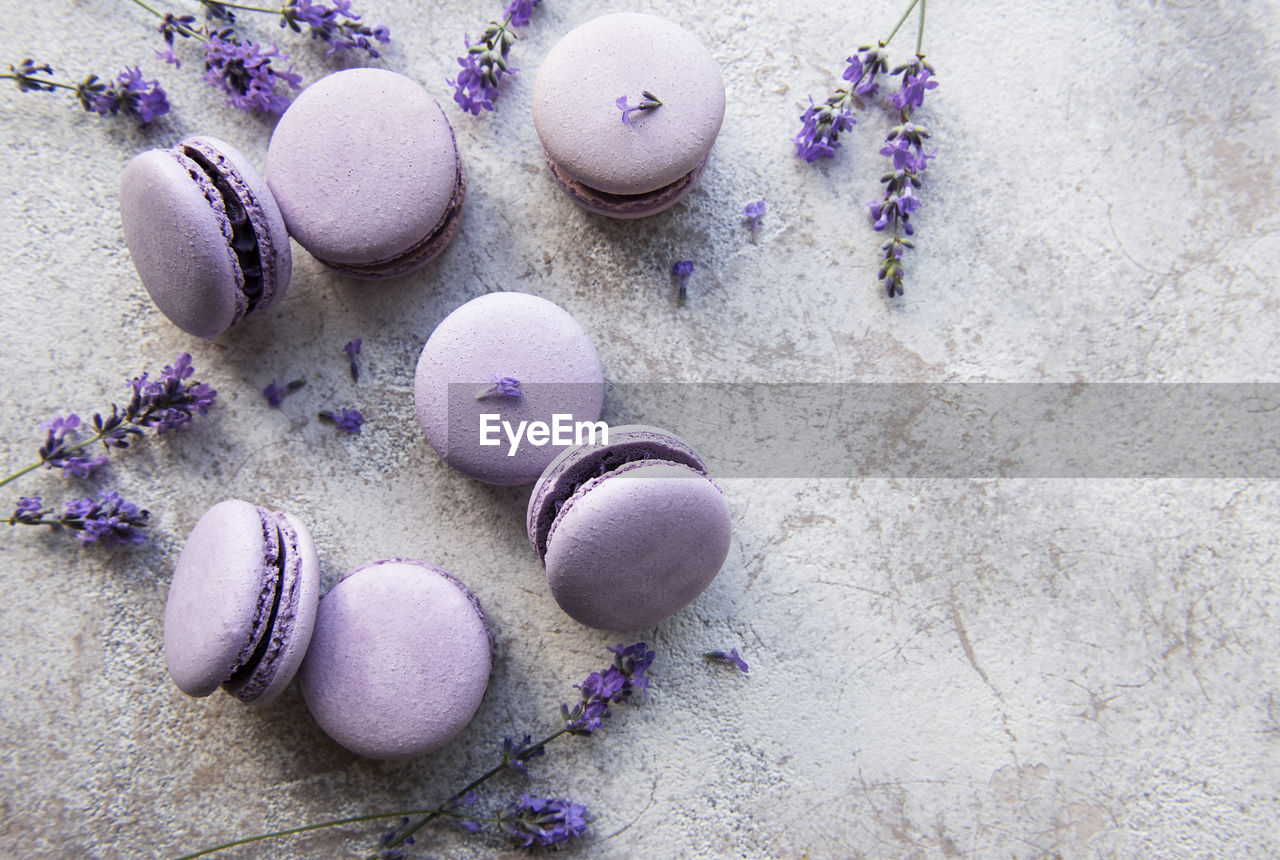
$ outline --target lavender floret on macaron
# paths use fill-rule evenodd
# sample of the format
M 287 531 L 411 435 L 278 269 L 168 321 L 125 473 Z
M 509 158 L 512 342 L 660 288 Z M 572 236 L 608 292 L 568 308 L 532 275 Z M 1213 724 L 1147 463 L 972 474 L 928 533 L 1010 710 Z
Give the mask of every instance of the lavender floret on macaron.
M 292 103 L 273 131 L 267 157 L 266 177 L 292 237 L 323 264 L 349 276 L 366 279 L 390 278 L 416 270 L 443 252 L 458 230 L 467 184 L 452 129 L 439 104 L 416 81 L 387 70 L 360 68 L 335 72 L 310 85 Z
M 527 511 L 527 533 L 533 548 L 543 562 L 552 595 L 565 612 L 585 626 L 623 632 L 648 627 L 666 619 L 694 600 L 714 579 L 727 557 L 732 531 L 729 508 L 719 487 L 709 478 L 704 461 L 692 448 L 670 433 L 654 427 L 631 425 L 610 428 L 608 444 L 585 445 L 567 450 L 548 466 L 534 488 Z
M 290 282 L 292 264 L 289 237 L 278 206 L 265 181 L 244 155 L 226 142 L 205 135 L 187 138 L 171 149 L 146 151 L 128 163 L 121 180 L 120 204 L 125 242 L 143 285 L 162 313 L 183 330 L 198 337 L 211 338 L 235 326 L 251 313 L 266 309 L 283 297 Z
M 278 696 L 296 673 L 312 639 L 319 591 L 319 563 L 312 537 L 304 524 L 292 515 L 272 511 L 241 500 L 226 500 L 209 509 L 194 526 L 179 558 L 169 590 L 164 613 L 164 655 L 169 674 L 182 691 L 194 697 L 208 696 L 221 685 L 228 693 L 246 702 L 265 704 Z
M 532 93 L 533 120 L 553 179 L 577 204 L 599 214 L 617 218 L 639 218 L 665 210 L 687 195 L 705 170 L 725 113 L 725 88 L 718 64 L 696 36 L 670 21 L 647 14 L 618 13 L 601 16 L 572 30 L 551 49 L 539 70 Z
M 600 420 L 604 393 L 603 369 L 590 336 L 568 312 L 546 299 L 519 292 L 494 292 L 472 299 L 449 314 L 429 336 L 417 364 L 414 389 L 415 410 L 425 438 L 446 463 L 473 478 L 487 483 L 510 486 L 532 483 L 556 456 L 585 433 L 606 431 Z

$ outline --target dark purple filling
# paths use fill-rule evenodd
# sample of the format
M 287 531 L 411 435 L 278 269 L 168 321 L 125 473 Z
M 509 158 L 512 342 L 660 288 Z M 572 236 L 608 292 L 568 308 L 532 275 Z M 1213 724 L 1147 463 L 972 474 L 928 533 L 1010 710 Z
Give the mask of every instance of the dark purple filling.
M 182 146 L 182 153 L 196 163 L 208 177 L 222 198 L 225 210 L 233 231 L 231 244 L 243 276 L 243 292 L 247 301 L 246 314 L 254 310 L 262 297 L 264 284 L 263 267 L 259 241 L 250 218 L 234 187 L 225 175 L 221 173 L 204 153 L 191 146 Z
M 270 645 L 284 587 L 286 547 L 286 537 L 277 526 L 276 531 L 280 548 L 274 561 L 274 572 L 278 583 L 264 632 L 256 648 L 247 661 L 237 668 L 223 685 L 229 688 L 233 688 L 245 683 L 258 668 Z
M 547 541 L 552 525 L 563 507 L 583 485 L 629 463 L 651 459 L 673 462 L 687 466 L 701 474 L 707 475 L 703 464 L 691 455 L 672 446 L 657 446 L 645 439 L 617 443 L 592 455 L 586 456 L 566 469 L 558 478 L 552 491 L 540 506 L 535 527 L 539 557 L 545 557 Z

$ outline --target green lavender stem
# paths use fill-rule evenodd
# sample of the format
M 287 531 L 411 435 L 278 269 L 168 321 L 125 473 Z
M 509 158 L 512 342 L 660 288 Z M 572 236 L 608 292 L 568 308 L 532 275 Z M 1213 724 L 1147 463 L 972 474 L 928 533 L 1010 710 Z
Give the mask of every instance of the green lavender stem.
M 0 487 L 1 487 L 45 465 L 46 461 L 42 460 L 22 469 L 0 480 Z M 106 437 L 107 433 L 98 433 L 89 439 L 74 444 L 64 449 L 65 454 L 70 454 L 80 450 L 102 440 Z
M 393 818 L 423 816 L 420 820 L 384 848 L 393 848 L 398 846 L 424 826 L 440 817 L 455 817 L 473 820 L 497 821 L 493 819 L 461 814 L 451 807 L 468 793 L 508 768 L 508 762 L 504 761 L 475 779 L 448 799 L 445 803 L 438 807 L 369 814 L 328 820 L 277 831 L 259 834 L 226 842 L 183 855 L 174 860 L 191 860 L 231 848 L 271 839 L 349 824 Z M 557 738 L 569 732 L 565 726 L 523 750 L 519 758 L 523 760 Z M 369 860 L 376 860 L 378 854 L 372 854 Z
M 880 42 L 881 47 L 887 46 L 892 40 L 914 8 L 922 1 L 920 0 L 913 0 L 910 4 L 902 14 L 902 15 L 891 31 L 887 38 Z
M 450 814 L 446 810 L 468 793 L 502 771 L 507 769 L 507 762 L 505 761 L 474 780 L 451 797 L 439 808 L 428 813 L 419 821 L 386 846 L 386 848 L 394 848 L 398 846 L 424 826 L 442 815 Z M 524 750 L 520 758 L 525 758 L 544 747 L 548 743 L 569 732 L 567 726 L 562 728 Z M 377 854 L 369 856 L 366 860 L 377 860 Z
M 24 75 L 4 73 L 0 75 L 0 79 L 6 79 L 18 81 L 24 81 L 42 87 L 48 86 L 76 91 L 79 86 L 51 80 L 42 79 Z M 0 482 L 1 487 L 7 480 Z

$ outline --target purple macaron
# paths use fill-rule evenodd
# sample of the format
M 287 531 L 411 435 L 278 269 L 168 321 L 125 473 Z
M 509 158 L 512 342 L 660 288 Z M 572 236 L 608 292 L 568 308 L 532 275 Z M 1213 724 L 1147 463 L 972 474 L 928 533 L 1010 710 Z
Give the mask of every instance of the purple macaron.
M 164 652 L 168 672 L 181 690 L 191 696 L 206 697 L 220 686 L 245 702 L 268 703 L 282 692 L 299 668 L 313 633 L 319 589 L 319 563 L 309 530 L 293 516 L 268 510 L 240 500 L 226 500 L 208 510 L 191 531 L 177 564 L 166 602 L 164 621 Z
M 639 218 L 673 206 L 691 190 L 705 168 L 725 112 L 725 88 L 718 65 L 695 35 L 671 22 L 648 14 L 614 13 L 594 19 L 568 33 L 550 50 L 535 79 L 532 98 L 533 119 L 553 178 L 574 201 L 592 211 L 615 218 Z M 625 110 L 650 101 L 650 97 L 662 105 L 646 110 Z
M 587 626 L 614 631 L 627 631 L 650 626 L 669 617 L 697 597 L 715 577 L 727 556 L 731 534 L 730 510 L 719 488 L 708 476 L 704 462 L 693 449 L 665 430 L 631 424 L 610 429 L 608 445 L 584 445 L 564 452 L 546 469 L 535 487 L 527 509 L 528 538 L 544 564 L 552 594 L 565 613 Z
M 326 266 L 356 278 L 381 279 L 408 273 L 441 254 L 457 231 L 467 187 L 452 128 L 439 104 L 415 81 L 387 70 L 361 68 L 335 72 L 313 83 L 296 98 L 277 123 L 268 148 L 266 176 L 292 237 Z
M 341 580 L 321 599 L 314 636 L 299 677 L 303 696 L 315 720 L 335 741 L 357 754 L 376 759 L 403 759 L 437 750 L 458 734 L 470 722 L 485 692 L 491 668 L 493 641 L 475 596 L 455 577 L 435 566 L 407 559 L 387 559 L 361 567 Z
M 602 433 L 603 371 L 595 348 L 582 326 L 567 312 L 550 301 L 522 292 L 497 292 L 474 298 L 449 314 L 432 332 L 419 358 L 415 378 L 415 406 L 418 420 L 429 443 L 449 465 L 480 481 L 500 485 L 531 484 L 560 452 L 592 433 Z
M 170 150 L 150 150 L 133 158 L 122 176 L 120 206 L 126 244 L 144 287 L 163 314 L 187 333 L 209 339 L 227 330 L 255 311 L 269 307 L 285 295 L 291 276 L 291 251 L 284 221 L 266 182 L 242 154 L 224 141 L 198 135 L 184 140 Z

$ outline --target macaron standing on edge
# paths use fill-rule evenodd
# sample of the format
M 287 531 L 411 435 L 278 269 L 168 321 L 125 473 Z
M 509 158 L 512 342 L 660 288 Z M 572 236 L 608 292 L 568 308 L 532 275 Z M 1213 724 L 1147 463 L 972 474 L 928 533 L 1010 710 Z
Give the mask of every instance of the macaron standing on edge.
M 180 555 L 169 590 L 164 615 L 164 652 L 168 672 L 182 691 L 196 697 L 208 696 L 220 686 L 243 701 L 264 704 L 278 696 L 296 673 L 312 637 L 319 591 L 319 562 L 309 529 L 292 515 L 274 512 L 240 500 L 224 500 L 207 511 L 193 528 Z
M 120 204 L 124 236 L 132 261 L 147 292 L 164 315 L 187 333 L 209 339 L 233 327 L 249 314 L 267 308 L 283 297 L 291 280 L 291 249 L 284 221 L 265 180 L 238 150 L 217 138 L 198 136 L 185 139 L 171 149 L 142 152 L 127 165 L 121 180 Z
M 375 759 L 402 759 L 431 752 L 446 744 L 468 724 L 485 694 L 492 665 L 493 640 L 476 597 L 456 578 L 438 567 L 408 559 L 386 559 L 361 567 L 337 583 L 320 602 L 314 637 L 299 675 L 303 696 L 315 720 L 335 741 L 355 753 Z
M 707 475 L 705 463 L 693 449 L 668 432 L 652 427 L 629 425 L 610 428 L 608 445 L 583 445 L 563 452 L 544 472 L 533 490 L 527 513 L 527 534 L 535 551 L 543 562 L 552 595 L 565 612 L 586 626 L 613 631 L 628 631 L 650 626 L 674 614 L 697 597 L 717 575 L 729 551 L 732 527 L 729 508 L 718 486 Z
M 519 292 L 494 292 L 472 299 L 450 313 L 433 331 L 423 349 L 416 368 L 414 392 L 416 416 L 429 443 L 449 465 L 482 482 L 510 486 L 532 483 L 565 446 L 556 447 L 553 439 L 527 435 L 535 422 L 553 426 L 559 414 L 562 428 L 572 425 L 575 440 L 578 425 L 599 422 L 603 403 L 604 377 L 598 354 L 588 334 L 568 312 L 546 299 Z M 521 441 L 513 445 L 508 433 L 519 434 Z M 481 441 L 486 426 L 490 443 Z
M 381 279 L 408 273 L 439 255 L 457 232 L 467 185 L 452 129 L 439 103 L 411 79 L 387 70 L 360 68 L 333 72 L 305 89 L 282 115 L 270 140 L 265 174 L 290 233 L 298 243 L 328 267 L 356 278 Z
M 553 179 L 575 202 L 599 214 L 619 218 L 637 218 L 655 214 L 675 204 L 691 190 L 705 169 L 725 112 L 725 87 L 717 63 L 696 35 L 667 20 L 647 14 L 617 13 L 597 17 L 566 34 L 548 53 L 535 80 L 532 97 L 533 118 Z M 625 114 L 617 102 L 622 97 L 631 107 L 640 103 L 647 92 L 662 102 L 660 107 Z

